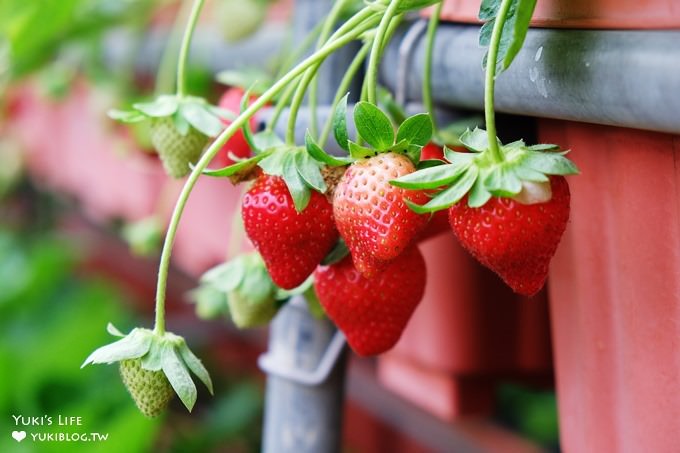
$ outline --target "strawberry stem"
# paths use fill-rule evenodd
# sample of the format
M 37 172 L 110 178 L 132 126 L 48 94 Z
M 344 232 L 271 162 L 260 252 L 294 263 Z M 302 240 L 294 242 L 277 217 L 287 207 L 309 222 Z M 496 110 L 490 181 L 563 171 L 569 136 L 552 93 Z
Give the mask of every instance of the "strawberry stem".
M 425 57 L 423 72 L 422 94 L 424 107 L 431 117 L 435 132 L 437 129 L 437 125 L 434 113 L 434 105 L 432 95 L 432 64 L 435 36 L 442 8 L 443 2 L 438 2 L 433 9 L 428 24 L 426 39 Z
M 175 85 L 176 81 L 176 68 L 178 61 L 178 55 L 180 44 L 186 21 L 190 13 L 192 4 L 188 2 L 183 2 L 178 12 L 166 45 L 161 58 L 155 82 L 155 92 L 157 95 L 170 93 Z
M 486 128 L 488 137 L 489 151 L 494 161 L 499 163 L 504 161 L 504 157 L 499 147 L 497 137 L 494 106 L 495 82 L 497 63 L 497 58 L 502 32 L 512 1 L 513 0 L 502 0 L 499 10 L 496 16 L 495 21 L 490 40 L 487 57 L 484 102 Z
M 193 4 L 192 8 L 182 41 L 182 42 L 178 59 L 177 72 L 177 96 L 181 98 L 186 95 L 186 65 L 188 57 L 189 49 L 193 34 L 205 0 L 195 0 Z
M 366 77 L 367 81 L 367 92 L 366 92 L 368 103 L 377 104 L 377 91 L 378 77 L 380 58 L 384 49 L 383 43 L 387 34 L 389 26 L 395 16 L 401 0 L 392 0 L 386 10 L 374 37 L 370 55 Z
M 308 69 L 319 63 L 332 53 L 360 36 L 368 28 L 374 25 L 375 20 L 368 20 L 359 26 L 355 23 L 350 27 L 341 27 L 325 45 L 294 67 L 260 96 L 224 130 L 220 134 L 206 150 L 191 172 L 181 191 L 170 219 L 161 254 L 156 292 L 156 308 L 154 333 L 161 335 L 165 333 L 165 302 L 170 259 L 172 249 L 180 219 L 192 190 L 201 174 L 221 148 L 233 134 L 246 124 L 249 119 L 277 94 L 285 88 Z M 374 14 L 369 8 L 365 8 L 353 17 L 369 18 Z

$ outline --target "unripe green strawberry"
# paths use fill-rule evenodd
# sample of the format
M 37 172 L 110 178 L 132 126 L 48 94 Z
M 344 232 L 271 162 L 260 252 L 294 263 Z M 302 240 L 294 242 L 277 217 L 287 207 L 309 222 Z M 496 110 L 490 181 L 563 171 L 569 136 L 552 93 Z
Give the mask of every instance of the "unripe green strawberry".
M 248 328 L 266 324 L 275 316 L 278 310 L 274 296 L 272 295 L 261 300 L 253 298 L 243 294 L 239 291 L 232 291 L 228 293 L 228 304 L 231 317 L 235 325 L 240 328 Z
M 188 174 L 190 170 L 190 163 L 194 164 L 198 161 L 208 140 L 207 136 L 190 126 L 186 135 L 182 135 L 175 125 L 173 117 L 164 117 L 154 118 L 151 124 L 151 140 L 161 160 L 168 175 L 175 178 L 179 178 Z
M 152 371 L 141 368 L 141 359 L 129 359 L 120 361 L 119 369 L 123 382 L 128 390 L 140 411 L 147 417 L 156 417 L 167 407 L 174 394 L 174 391 L 165 375 L 162 371 Z

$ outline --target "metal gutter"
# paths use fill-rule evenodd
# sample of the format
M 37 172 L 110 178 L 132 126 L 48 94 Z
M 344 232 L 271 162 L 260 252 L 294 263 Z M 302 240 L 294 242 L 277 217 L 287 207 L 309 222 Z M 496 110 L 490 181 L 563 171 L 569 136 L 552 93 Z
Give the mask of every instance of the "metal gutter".
M 530 29 L 523 48 L 509 69 L 498 77 L 496 88 L 496 109 L 501 112 L 659 131 L 680 134 L 680 30 L 656 31 L 605 31 Z M 433 92 L 437 103 L 452 107 L 482 110 L 484 78 L 481 63 L 485 50 L 478 45 L 479 26 L 458 24 L 442 24 L 437 33 L 433 57 Z M 394 91 L 400 83 L 398 69 L 400 62 L 406 69 L 406 99 L 420 99 L 425 38 L 423 32 L 417 36 L 409 53 L 400 52 L 399 48 L 408 28 L 404 27 L 395 37 L 387 49 L 381 70 L 381 81 Z

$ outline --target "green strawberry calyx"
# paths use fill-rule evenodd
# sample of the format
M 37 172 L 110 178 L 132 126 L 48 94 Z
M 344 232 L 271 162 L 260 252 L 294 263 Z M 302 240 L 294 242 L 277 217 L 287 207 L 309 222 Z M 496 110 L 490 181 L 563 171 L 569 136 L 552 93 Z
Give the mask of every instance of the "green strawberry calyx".
M 191 352 L 183 337 L 167 332 L 161 335 L 151 330 L 142 328 L 135 328 L 126 335 L 120 332 L 116 327 L 109 323 L 106 330 L 111 334 L 121 338 L 114 342 L 99 348 L 87 357 L 81 368 L 89 364 L 113 363 L 131 359 L 140 359 L 142 369 L 150 371 L 162 371 L 177 395 L 189 411 L 192 410 L 197 398 L 197 389 L 191 377 L 190 372 L 197 376 L 213 395 L 213 385 L 208 372 L 200 360 Z
M 216 294 L 221 295 L 221 299 L 224 303 L 220 314 L 228 314 L 236 326 L 240 328 L 246 328 L 255 327 L 269 322 L 277 312 L 280 305 L 277 301 L 277 293 L 278 289 L 267 272 L 264 262 L 257 251 L 239 255 L 228 261 L 211 268 L 202 275 L 199 288 L 205 291 L 209 288 Z M 197 300 L 198 307 L 211 302 L 209 298 L 205 301 Z
M 161 95 L 151 102 L 134 103 L 130 109 L 126 110 L 113 109 L 108 112 L 109 118 L 125 123 L 135 123 L 146 120 L 171 117 L 177 130 L 182 136 L 186 136 L 192 127 L 204 135 L 210 137 L 215 137 L 221 133 L 224 128 L 223 119 L 232 120 L 237 116 L 232 112 L 212 105 L 202 98 L 193 96 Z
M 540 203 L 550 200 L 549 183 L 549 175 L 567 175 L 578 174 L 578 169 L 572 161 L 565 157 L 568 151 L 562 151 L 557 145 L 543 144 L 528 146 L 521 140 L 504 145 L 498 140 L 498 146 L 503 157 L 501 161 L 496 160 L 490 151 L 486 131 L 478 128 L 464 132 L 459 140 L 470 152 L 455 152 L 445 147 L 444 151 L 445 159 L 450 163 L 443 163 L 425 168 L 391 181 L 393 185 L 408 189 L 431 189 L 436 191 L 430 201 L 423 205 L 409 203 L 409 207 L 417 213 L 433 212 L 448 208 L 468 194 L 468 206 L 473 207 L 481 207 L 492 197 L 509 197 L 526 204 Z

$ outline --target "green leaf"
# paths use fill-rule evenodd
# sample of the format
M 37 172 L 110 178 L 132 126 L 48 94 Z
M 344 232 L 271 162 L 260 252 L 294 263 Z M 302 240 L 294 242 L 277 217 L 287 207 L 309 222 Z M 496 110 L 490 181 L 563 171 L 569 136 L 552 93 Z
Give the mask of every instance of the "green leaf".
M 448 208 L 462 199 L 469 191 L 477 179 L 479 172 L 477 166 L 470 166 L 460 177 L 454 184 L 439 193 L 425 205 L 420 206 L 410 203 L 409 207 L 413 210 L 418 213 L 434 212 Z
M 450 165 L 442 165 L 421 170 L 411 173 L 389 182 L 395 186 L 410 189 L 434 189 L 451 183 L 457 179 L 462 173 L 467 171 L 468 166 L 459 166 L 448 164 Z
M 257 149 L 266 151 L 271 148 L 274 148 L 278 146 L 284 145 L 284 142 L 274 131 L 264 130 L 253 135 L 253 141 Z
M 445 161 L 437 159 L 429 159 L 427 160 L 423 160 L 418 163 L 417 168 L 419 170 L 445 165 L 447 164 Z
M 142 121 L 147 119 L 148 117 L 138 111 L 132 110 L 125 110 L 111 109 L 106 113 L 111 119 L 125 123 L 134 123 Z
M 532 151 L 557 151 L 561 148 L 557 145 L 553 144 L 536 144 L 528 147 L 526 148 Z
M 307 129 L 305 136 L 305 143 L 308 154 L 316 160 L 330 166 L 344 166 L 352 163 L 353 159 L 346 157 L 335 157 L 328 154 L 316 143 L 308 130 Z
M 407 153 L 409 149 L 411 146 L 408 140 L 404 139 L 402 139 L 396 143 L 391 146 L 390 149 L 391 151 L 401 153 Z M 423 146 L 414 145 L 412 145 L 418 148 L 418 152 L 422 147 Z
M 206 283 L 223 292 L 227 292 L 236 288 L 242 280 L 246 272 L 245 265 L 243 261 L 243 255 L 240 255 L 235 258 L 225 263 L 223 263 L 210 269 L 203 274 L 200 279 L 201 283 Z
M 269 75 L 261 70 L 252 69 L 238 71 L 234 70 L 227 70 L 219 72 L 216 76 L 216 80 L 221 83 L 229 86 L 242 88 L 243 90 L 250 88 L 251 92 L 257 95 L 264 93 L 270 86 L 271 82 Z
M 345 242 L 340 238 L 334 247 L 322 261 L 320 265 L 331 265 L 337 263 L 343 259 L 349 254 L 349 250 Z
M 356 104 L 354 108 L 354 119 L 358 134 L 370 145 L 378 151 L 383 151 L 389 149 L 394 143 L 394 130 L 389 118 L 376 106 L 370 103 L 362 101 Z
M 543 173 L 522 165 L 518 165 L 520 166 L 512 167 L 512 170 L 517 177 L 518 178 L 523 181 L 542 182 L 546 182 L 550 179 Z
M 441 146 L 461 146 L 460 137 L 466 130 L 471 128 L 474 129 L 484 122 L 484 118 L 478 115 L 472 115 L 450 123 L 445 126 L 438 129 L 433 137 L 432 141 Z
M 128 335 L 117 341 L 99 348 L 89 355 L 81 366 L 81 368 L 91 363 L 111 363 L 126 359 L 132 359 L 141 357 L 149 351 L 152 338 L 151 332 L 144 329 L 133 329 Z
M 303 149 L 300 149 L 295 155 L 295 163 L 298 173 L 309 187 L 321 193 L 325 193 L 327 189 L 326 184 L 321 174 L 319 166 L 315 160 Z
M 408 118 L 399 126 L 397 134 L 396 141 L 406 140 L 409 143 L 424 146 L 430 141 L 433 131 L 433 124 L 430 115 L 426 113 L 420 113 Z
M 196 313 L 199 318 L 204 320 L 213 319 L 228 313 L 226 293 L 209 284 L 203 284 L 188 292 L 188 299 L 196 305 Z
M 540 172 L 551 175 L 565 175 L 578 174 L 579 170 L 572 161 L 565 157 L 562 153 L 542 152 L 529 151 L 521 164 L 522 166 L 531 168 Z
M 460 142 L 467 148 L 472 151 L 481 152 L 485 151 L 489 146 L 487 133 L 484 129 L 476 128 L 473 130 L 466 130 L 460 137 Z
M 173 121 L 177 130 L 182 136 L 186 136 L 190 129 L 190 125 L 186 118 L 177 111 L 173 116 Z
M 457 152 L 452 150 L 445 146 L 444 147 L 444 157 L 449 163 L 459 165 L 467 165 L 474 161 L 478 156 L 478 155 L 472 153 L 462 152 Z
M 202 363 L 189 348 L 185 342 L 182 342 L 178 348 L 180 357 L 181 357 L 187 367 L 204 383 L 211 395 L 214 394 L 213 383 L 207 370 Z
M 307 206 L 311 197 L 311 193 L 309 188 L 298 172 L 294 156 L 290 153 L 285 153 L 289 155 L 283 160 L 283 172 L 282 176 L 288 188 L 294 203 L 295 208 L 297 212 L 302 212 Z
M 220 169 L 211 170 L 207 169 L 202 172 L 204 175 L 216 177 L 229 177 L 246 170 L 251 167 L 254 167 L 257 163 L 270 156 L 275 150 L 270 150 L 250 158 Z
M 224 126 L 220 119 L 207 109 L 205 105 L 193 102 L 184 102 L 181 103 L 179 112 L 187 121 L 193 127 L 207 136 L 212 137 L 218 136 L 224 128 Z
M 394 123 L 399 124 L 403 123 L 407 116 L 402 106 L 397 103 L 392 95 L 392 93 L 383 86 L 379 86 L 377 91 L 378 99 L 378 103 L 384 107 Z
M 139 111 L 150 117 L 165 117 L 173 115 L 178 110 L 179 104 L 177 97 L 166 95 L 161 95 L 154 101 L 146 103 L 137 103 L 133 104 L 134 108 Z
M 493 167 L 484 178 L 484 186 L 493 196 L 510 197 L 516 195 L 521 191 L 522 187 L 521 181 L 514 172 L 502 166 Z
M 531 18 L 536 4 L 536 0 L 512 0 L 501 34 L 500 39 L 497 58 L 497 75 L 501 72 L 509 67 L 523 45 L 530 23 Z M 486 0 L 482 2 L 480 10 L 480 19 L 489 21 L 484 24 L 480 30 L 480 37 L 479 42 L 481 46 L 489 46 L 492 33 L 499 10 L 500 0 Z M 485 55 L 483 64 L 484 68 L 486 64 L 486 57 Z
M 472 188 L 468 197 L 468 206 L 473 208 L 477 208 L 482 206 L 488 202 L 492 195 L 484 186 L 483 179 L 481 174 L 476 180 Z
M 402 0 L 397 8 L 396 14 L 398 14 L 410 11 L 417 11 L 440 2 L 442 0 Z
M 115 327 L 111 322 L 109 322 L 106 329 L 108 333 L 114 336 L 123 337 L 125 336 L 122 332 Z
M 350 155 L 352 159 L 359 159 L 373 157 L 378 153 L 373 149 L 362 146 L 352 141 L 349 141 L 349 149 Z
M 191 412 L 196 401 L 197 395 L 197 389 L 192 379 L 183 362 L 178 355 L 174 347 L 171 343 L 166 343 L 162 349 L 161 358 L 162 370 L 174 390 L 187 409 Z
M 162 343 L 159 341 L 152 341 L 150 345 L 149 351 L 141 358 L 141 368 L 151 371 L 158 371 L 162 369 L 161 360 L 161 355 Z
M 346 151 L 349 151 L 349 144 L 348 146 L 349 137 L 347 127 L 347 102 L 349 94 L 348 92 L 339 102 L 336 107 L 333 119 L 333 130 L 335 139 L 339 146 Z
M 420 161 L 422 150 L 423 147 L 419 145 L 415 144 L 412 144 L 407 147 L 406 154 L 413 163 L 417 166 Z

